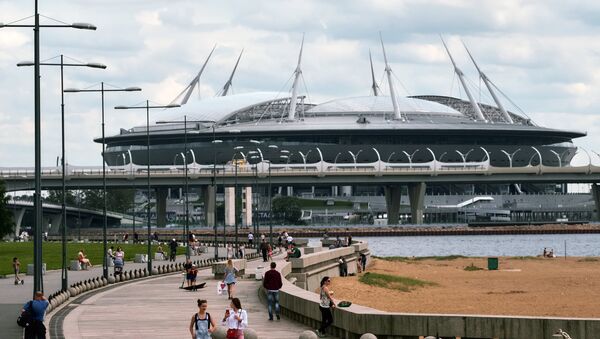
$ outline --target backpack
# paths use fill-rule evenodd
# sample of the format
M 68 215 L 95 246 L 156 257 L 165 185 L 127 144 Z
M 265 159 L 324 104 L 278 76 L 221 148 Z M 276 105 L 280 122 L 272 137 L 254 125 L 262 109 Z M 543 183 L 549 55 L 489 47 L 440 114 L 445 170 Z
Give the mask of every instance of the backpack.
M 17 319 L 17 324 L 21 327 L 26 327 L 30 326 L 33 322 L 34 321 L 33 316 L 32 301 L 29 301 L 22 313 L 21 313 Z
M 195 329 L 198 330 L 198 326 L 197 322 L 200 320 L 204 321 L 204 320 L 208 321 L 208 328 L 212 327 L 211 326 L 211 320 L 210 315 L 207 311 L 206 315 L 206 319 L 203 320 L 198 318 L 198 313 L 195 313 Z

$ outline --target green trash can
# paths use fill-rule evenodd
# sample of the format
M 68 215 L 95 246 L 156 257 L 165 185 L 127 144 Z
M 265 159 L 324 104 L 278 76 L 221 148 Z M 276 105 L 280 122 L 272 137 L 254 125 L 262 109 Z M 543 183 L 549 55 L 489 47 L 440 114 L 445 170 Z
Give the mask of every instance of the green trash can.
M 498 258 L 496 257 L 492 257 L 488 258 L 488 270 L 498 270 Z

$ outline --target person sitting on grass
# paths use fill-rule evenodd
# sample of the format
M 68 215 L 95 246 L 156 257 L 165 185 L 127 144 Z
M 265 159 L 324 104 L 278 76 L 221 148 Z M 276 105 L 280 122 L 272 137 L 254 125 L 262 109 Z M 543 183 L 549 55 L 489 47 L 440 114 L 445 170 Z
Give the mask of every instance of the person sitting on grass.
M 161 255 L 162 259 L 162 260 L 166 260 L 167 258 L 166 254 L 165 254 L 163 249 L 161 245 L 158 245 L 156 252 L 157 253 Z
M 81 250 L 78 253 L 78 260 L 81 265 L 82 265 L 82 269 L 85 265 L 85 267 L 93 267 L 93 266 L 90 261 L 86 256 L 83 249 L 79 249 Z

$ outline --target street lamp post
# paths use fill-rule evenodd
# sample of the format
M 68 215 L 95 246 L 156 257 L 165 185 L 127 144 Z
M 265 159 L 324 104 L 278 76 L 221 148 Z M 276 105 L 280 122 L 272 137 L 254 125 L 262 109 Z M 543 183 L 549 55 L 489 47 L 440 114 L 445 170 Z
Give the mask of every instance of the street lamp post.
M 115 109 L 146 109 L 146 126 L 147 152 L 147 197 L 148 201 L 147 206 L 147 256 L 148 254 L 147 266 L 148 274 L 152 275 L 151 234 L 151 215 L 150 196 L 151 192 L 150 179 L 150 150 L 149 113 L 150 109 L 162 109 L 179 107 L 181 106 L 177 104 L 161 105 L 150 105 L 148 100 L 146 100 L 146 105 L 142 106 L 116 106 Z
M 40 28 L 70 28 L 92 30 L 96 30 L 95 26 L 85 23 L 42 25 L 39 24 L 38 1 L 34 0 L 34 25 L 10 24 L 6 24 L 0 23 L 0 29 L 6 27 L 20 27 L 33 28 L 34 32 L 34 136 L 34 216 L 33 220 L 34 228 L 34 272 L 33 295 L 38 291 L 43 292 L 42 263 L 42 213 L 41 190 L 41 106 L 40 71 L 40 43 L 39 34 Z
M 101 89 L 74 89 L 76 88 L 65 89 L 64 92 L 69 93 L 92 92 L 96 93 L 101 92 L 101 118 L 102 140 L 102 169 L 103 191 L 103 253 L 102 257 L 103 263 L 103 277 L 108 280 L 107 243 L 107 215 L 106 184 L 106 172 L 105 149 L 105 109 L 104 111 L 105 103 L 104 97 L 106 92 L 120 92 L 141 91 L 141 88 L 137 87 L 119 88 L 112 88 L 106 89 L 104 86 L 104 82 L 101 82 Z
M 62 250 L 61 273 L 61 287 L 62 291 L 66 291 L 68 284 L 66 237 L 67 230 L 66 197 L 66 181 L 65 174 L 66 170 L 65 155 L 65 120 L 64 97 L 64 66 L 71 67 L 88 67 L 93 68 L 106 69 L 105 65 L 97 63 L 65 63 L 62 53 L 60 56 L 60 63 L 46 63 L 48 62 L 38 63 L 42 66 L 60 66 L 61 92 L 61 139 L 62 187 L 62 219 L 61 246 Z M 21 62 L 17 64 L 18 67 L 27 66 L 35 66 L 35 62 Z
M 183 159 L 185 166 L 184 165 L 185 177 L 185 195 L 186 193 L 185 202 L 185 215 L 186 213 L 185 222 L 185 228 L 184 232 L 186 238 L 184 242 L 187 244 L 186 249 L 186 258 L 190 258 L 189 235 L 189 208 L 188 197 L 189 193 L 188 178 L 188 166 L 187 155 L 188 151 L 187 134 L 187 122 L 196 123 L 211 123 L 213 131 L 213 144 L 215 144 L 215 126 L 216 122 L 212 120 L 187 120 L 187 115 L 184 115 L 184 152 Z M 182 121 L 158 121 L 155 123 L 160 124 L 179 123 Z M 215 247 L 216 245 L 216 231 L 215 232 Z M 215 181 L 213 173 L 213 186 Z M 214 172 L 214 163 L 213 165 L 213 172 Z M 214 154 L 214 147 L 213 152 Z

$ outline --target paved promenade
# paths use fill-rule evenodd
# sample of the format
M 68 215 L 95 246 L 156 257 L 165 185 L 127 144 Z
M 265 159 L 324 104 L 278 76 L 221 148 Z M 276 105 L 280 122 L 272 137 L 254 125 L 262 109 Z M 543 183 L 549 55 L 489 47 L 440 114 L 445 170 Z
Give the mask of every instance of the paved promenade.
M 183 279 L 181 274 L 170 275 L 123 284 L 84 296 L 67 307 L 69 312 L 61 319 L 62 327 L 58 326 L 52 336 L 70 338 L 190 338 L 188 327 L 191 317 L 197 310 L 196 299 L 208 299 L 208 311 L 216 320 L 219 327 L 225 308 L 230 304 L 226 295 L 220 296 L 216 294 L 217 280 L 213 279 L 210 268 L 199 271 L 198 282 L 207 282 L 207 288 L 192 293 L 179 288 Z M 242 307 L 247 310 L 249 317 L 249 326 L 257 331 L 259 338 L 297 338 L 300 333 L 310 328 L 283 318 L 279 321 L 269 321 L 266 306 L 259 300 L 258 291 L 261 281 L 246 279 L 238 279 L 236 286 L 236 296 L 241 299 Z M 264 264 L 261 259 L 248 262 L 246 273 L 253 273 L 256 267 Z M 282 263 L 283 255 L 279 255 L 274 259 Z
M 16 319 L 24 303 L 31 299 L 32 291 L 33 276 L 23 276 L 25 280 L 25 285 L 14 285 L 14 277 L 11 275 L 4 279 L 0 279 L 0 332 L 2 338 L 17 338 L 22 333 L 22 329 L 16 325 Z M 94 267 L 84 271 L 68 271 L 68 277 L 69 285 L 80 281 L 98 277 L 102 275 L 102 265 L 95 265 Z M 43 276 L 44 290 L 47 295 L 58 291 L 61 287 L 61 270 L 53 270 L 48 272 Z M 209 259 L 214 257 L 214 248 L 210 247 L 207 252 L 199 256 L 192 256 L 193 260 Z M 125 265 L 125 270 L 139 269 L 148 267 L 146 263 L 137 264 L 129 261 Z M 177 257 L 177 262 L 184 262 L 186 257 L 182 255 Z M 224 248 L 219 248 L 219 256 L 226 256 Z M 168 261 L 160 261 L 152 263 L 160 265 L 168 263 Z M 112 274 L 113 268 L 109 266 L 109 273 Z M 248 252 L 253 251 L 248 248 Z

